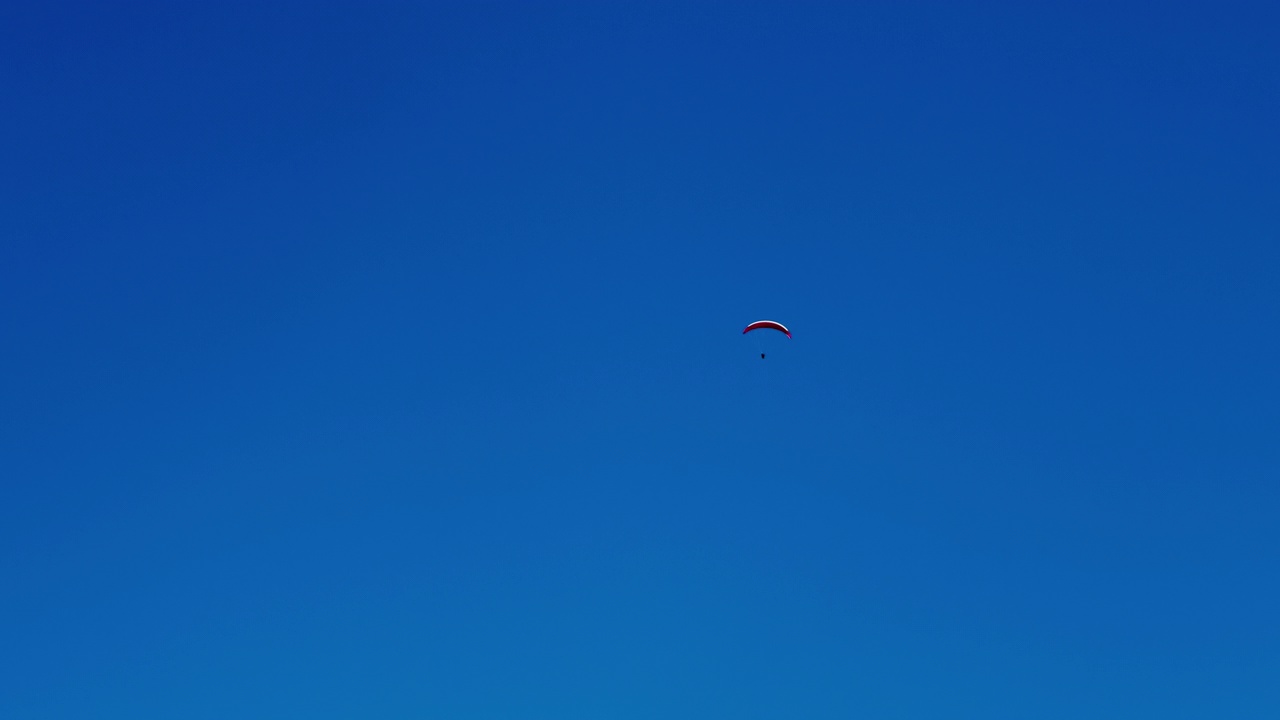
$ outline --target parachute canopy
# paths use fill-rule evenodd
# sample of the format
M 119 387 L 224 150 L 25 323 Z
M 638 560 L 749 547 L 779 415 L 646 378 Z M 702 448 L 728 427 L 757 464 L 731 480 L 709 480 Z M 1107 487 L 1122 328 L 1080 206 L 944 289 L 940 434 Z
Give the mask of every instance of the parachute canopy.
M 779 331 L 783 333 L 789 338 L 791 338 L 791 332 L 784 326 L 776 321 L 764 320 L 750 323 L 743 331 L 743 334 L 756 330 L 763 329 L 771 329 Z

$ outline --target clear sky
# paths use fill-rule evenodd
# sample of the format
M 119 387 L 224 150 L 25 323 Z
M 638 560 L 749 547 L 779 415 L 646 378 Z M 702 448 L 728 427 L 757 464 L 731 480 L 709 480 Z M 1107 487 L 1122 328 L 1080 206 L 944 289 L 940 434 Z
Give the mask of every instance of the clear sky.
M 65 3 L 10 0 L 0 5 L 0 710 L 2 718 L 831 718 L 1280 718 L 1280 425 L 1280 5 L 1273 2 L 426 3 Z M 739 331 L 762 317 L 787 322 L 796 336 L 759 339 Z

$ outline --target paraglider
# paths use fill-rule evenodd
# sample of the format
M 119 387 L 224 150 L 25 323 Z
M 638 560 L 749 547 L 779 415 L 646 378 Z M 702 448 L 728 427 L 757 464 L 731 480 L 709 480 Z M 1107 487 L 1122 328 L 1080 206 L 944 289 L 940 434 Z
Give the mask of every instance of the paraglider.
M 755 330 L 770 329 L 784 333 L 789 339 L 792 337 L 790 331 L 783 325 L 775 321 L 767 320 L 759 320 L 751 323 L 742 331 L 744 335 Z M 766 354 L 761 351 L 760 358 L 765 360 Z
M 773 329 L 781 332 L 791 339 L 791 332 L 783 325 L 775 321 L 765 320 L 761 320 L 750 323 L 743 331 L 743 334 L 756 330 L 763 329 Z

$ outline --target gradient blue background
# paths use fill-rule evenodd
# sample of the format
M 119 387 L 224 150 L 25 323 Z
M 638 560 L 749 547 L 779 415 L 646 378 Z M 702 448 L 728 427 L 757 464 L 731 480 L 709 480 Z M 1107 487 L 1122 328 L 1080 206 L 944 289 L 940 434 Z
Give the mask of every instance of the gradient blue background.
M 0 6 L 0 710 L 4 718 L 1280 718 L 1280 287 L 1280 5 L 1215 3 L 675 3 L 9 3 Z M 763 316 L 791 324 L 796 339 L 765 338 L 768 361 L 740 327 Z

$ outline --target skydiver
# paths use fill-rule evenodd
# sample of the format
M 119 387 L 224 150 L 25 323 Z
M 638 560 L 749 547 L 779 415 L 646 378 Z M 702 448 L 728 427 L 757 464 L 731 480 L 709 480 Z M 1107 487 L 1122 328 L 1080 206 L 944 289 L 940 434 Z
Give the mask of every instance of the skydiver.
M 760 357 L 761 357 L 762 361 L 766 357 L 765 353 L 761 353 Z

